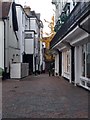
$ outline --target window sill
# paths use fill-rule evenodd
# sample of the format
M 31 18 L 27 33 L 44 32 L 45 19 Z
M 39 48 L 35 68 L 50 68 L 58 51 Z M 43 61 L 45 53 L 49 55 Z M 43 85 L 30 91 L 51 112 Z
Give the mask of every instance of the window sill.
M 90 79 L 82 76 L 81 75 L 80 79 L 85 81 L 90 82 Z

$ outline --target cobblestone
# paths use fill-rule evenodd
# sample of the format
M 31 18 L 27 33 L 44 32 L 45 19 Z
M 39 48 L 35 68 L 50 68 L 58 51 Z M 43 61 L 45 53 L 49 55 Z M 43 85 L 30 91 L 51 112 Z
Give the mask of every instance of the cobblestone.
M 88 118 L 88 96 L 89 92 L 84 89 L 79 87 L 75 87 L 74 85 L 68 83 L 68 81 L 63 78 L 59 77 L 55 77 L 53 76 L 49 77 L 48 74 L 40 74 L 42 75 L 33 76 L 35 75 L 27 77 L 20 80 L 9 80 L 3 81 L 3 90 L 2 88 L 3 103 L 2 108 L 3 106 L 3 114 L 2 112 L 3 118 Z

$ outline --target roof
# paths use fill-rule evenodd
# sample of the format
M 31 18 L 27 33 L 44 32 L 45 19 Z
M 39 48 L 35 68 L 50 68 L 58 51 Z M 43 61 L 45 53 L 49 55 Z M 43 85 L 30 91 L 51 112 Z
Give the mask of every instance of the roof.
M 0 5 L 0 9 L 2 9 L 2 17 L 0 18 L 7 18 L 10 10 L 11 2 L 2 2 Z

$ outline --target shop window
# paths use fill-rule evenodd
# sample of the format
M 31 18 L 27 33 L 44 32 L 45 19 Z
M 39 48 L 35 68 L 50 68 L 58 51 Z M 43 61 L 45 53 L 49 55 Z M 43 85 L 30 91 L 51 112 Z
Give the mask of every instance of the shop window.
M 64 68 L 65 72 L 68 72 L 69 74 L 70 70 L 70 51 L 65 51 L 63 55 L 64 55 Z
M 70 72 L 70 53 L 71 52 L 67 51 L 67 72 Z
M 83 45 L 82 48 L 82 76 L 86 77 L 85 76 L 85 45 Z
M 90 43 L 88 43 L 86 47 L 86 69 L 87 73 L 86 71 L 86 77 L 89 78 L 90 78 Z
M 85 77 L 90 78 L 90 43 L 88 43 L 82 46 L 82 76 Z
M 25 39 L 32 39 L 33 37 L 32 33 L 25 33 Z

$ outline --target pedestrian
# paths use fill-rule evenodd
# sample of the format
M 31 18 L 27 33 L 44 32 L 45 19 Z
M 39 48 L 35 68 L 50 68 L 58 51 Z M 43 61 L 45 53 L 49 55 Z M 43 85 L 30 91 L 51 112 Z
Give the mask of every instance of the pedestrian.
M 52 68 L 52 76 L 54 76 L 54 68 Z
M 51 74 L 51 70 L 49 68 L 49 77 Z

